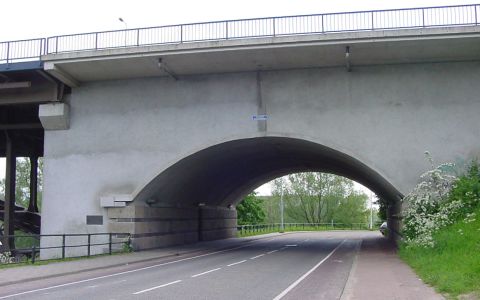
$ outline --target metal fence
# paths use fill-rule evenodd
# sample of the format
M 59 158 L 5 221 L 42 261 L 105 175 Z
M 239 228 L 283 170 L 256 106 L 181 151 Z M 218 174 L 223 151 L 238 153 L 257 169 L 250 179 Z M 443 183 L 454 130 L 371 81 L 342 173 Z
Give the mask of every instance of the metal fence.
M 318 34 L 337 32 L 382 30 L 452 26 L 480 25 L 480 4 L 467 5 L 364 11 L 320 14 L 233 20 L 130 29 L 55 36 L 43 39 L 6 42 L 0 43 L 0 63 L 7 63 L 15 61 L 34 58 L 39 59 L 41 55 L 47 54 L 128 47 L 135 47 L 151 45 L 189 43 L 193 42 L 237 39 L 261 37 L 275 37 L 291 35 Z
M 89 234 L 56 234 L 34 235 L 10 235 L 0 236 L 2 243 L 5 239 L 9 239 L 16 244 L 25 244 L 22 247 L 13 249 L 9 251 L 4 250 L 0 251 L 0 264 L 22 263 L 30 261 L 34 264 L 41 251 L 50 251 L 55 250 L 56 254 L 55 257 L 59 259 L 64 259 L 67 257 L 79 257 L 88 256 L 99 254 L 110 254 L 122 251 L 130 247 L 130 234 L 126 233 L 91 233 Z M 81 251 L 76 251 L 77 254 L 72 255 L 73 252 L 67 254 L 68 249 L 81 249 Z M 40 241 L 41 239 L 48 240 L 42 248 Z M 92 251 L 96 247 L 102 247 L 107 247 L 99 251 Z
M 369 223 L 336 223 L 330 222 L 332 223 L 284 223 L 283 231 L 299 231 L 306 230 L 311 231 L 334 230 L 369 230 Z M 240 236 L 255 234 L 260 233 L 278 232 L 282 231 L 281 223 L 273 223 L 269 224 L 245 225 L 237 225 L 237 231 Z

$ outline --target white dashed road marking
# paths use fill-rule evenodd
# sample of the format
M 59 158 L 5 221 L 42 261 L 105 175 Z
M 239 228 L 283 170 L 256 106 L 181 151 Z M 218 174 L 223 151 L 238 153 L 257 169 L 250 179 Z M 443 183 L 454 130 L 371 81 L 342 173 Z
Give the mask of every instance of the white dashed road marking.
M 242 261 L 237 262 L 227 265 L 228 267 L 240 264 L 246 262 L 246 260 L 242 260 Z
M 220 270 L 222 268 L 215 268 L 217 269 L 213 269 L 208 271 L 193 275 L 193 276 L 190 277 L 194 278 L 200 276 L 216 271 Z
M 183 280 L 177 280 L 175 281 L 158 286 L 157 286 L 147 289 L 133 293 L 135 295 L 136 295 L 147 292 L 160 288 L 175 284 L 180 282 Z
M 262 254 L 249 258 L 252 260 L 263 256 L 266 254 Z

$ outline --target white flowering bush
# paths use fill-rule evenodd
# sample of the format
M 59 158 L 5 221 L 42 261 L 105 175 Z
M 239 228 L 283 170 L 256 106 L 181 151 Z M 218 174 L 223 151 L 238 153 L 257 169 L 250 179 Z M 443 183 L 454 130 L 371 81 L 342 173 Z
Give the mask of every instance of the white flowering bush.
M 459 217 L 464 217 L 468 220 L 474 220 L 475 216 L 470 213 L 480 202 L 480 178 L 477 164 L 475 163 L 471 166 L 468 174 L 459 177 L 456 175 L 457 171 L 455 164 L 443 164 L 425 173 L 421 177 L 421 182 L 404 199 L 404 226 L 403 230 L 405 241 L 410 245 L 417 245 L 425 247 L 432 247 L 435 245 L 433 237 L 434 233 L 441 228 L 454 223 Z M 426 154 L 433 166 L 433 162 L 427 151 Z
M 0 252 L 0 264 L 6 264 L 15 263 L 15 258 L 11 256 L 11 253 L 9 252 Z

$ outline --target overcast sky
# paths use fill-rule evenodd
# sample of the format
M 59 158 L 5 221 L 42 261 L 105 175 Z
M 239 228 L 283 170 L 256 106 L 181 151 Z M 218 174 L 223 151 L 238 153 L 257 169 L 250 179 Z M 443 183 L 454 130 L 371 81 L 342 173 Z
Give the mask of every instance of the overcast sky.
M 458 1 L 450 0 L 405 0 L 401 1 L 379 0 L 337 0 L 333 1 L 321 0 L 244 0 L 240 1 L 216 0 L 177 0 L 173 1 L 137 0 L 83 0 L 79 1 L 53 0 L 2 0 L 0 6 L 0 41 L 45 37 L 64 34 L 122 29 L 126 26 L 117 19 L 123 18 L 129 28 L 144 27 L 196 22 L 232 19 L 320 13 L 397 8 L 447 5 L 472 4 L 471 0 Z
M 18 40 L 75 33 L 124 29 L 126 23 L 129 28 L 145 27 L 197 22 L 262 17 L 339 12 L 433 6 L 468 4 L 475 3 L 467 0 L 462 1 L 448 0 L 405 0 L 401 1 L 379 0 L 337 0 L 333 1 L 321 0 L 245 0 L 239 1 L 217 0 L 177 0 L 173 1 L 137 0 L 83 0 L 79 1 L 53 0 L 3 0 L 0 4 L 0 41 Z M 4 160 L 0 159 L 0 177 L 4 177 Z M 268 186 L 260 190 L 262 194 L 268 193 Z M 121 16 L 125 23 L 118 21 Z

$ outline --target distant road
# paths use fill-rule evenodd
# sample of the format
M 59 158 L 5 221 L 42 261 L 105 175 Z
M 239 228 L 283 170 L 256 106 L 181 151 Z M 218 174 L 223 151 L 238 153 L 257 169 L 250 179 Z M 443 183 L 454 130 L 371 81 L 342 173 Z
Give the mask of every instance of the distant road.
M 33 282 L 1 287 L 0 299 L 161 299 L 340 299 L 356 254 L 362 240 L 355 237 L 355 233 L 344 235 L 308 232 L 283 235 L 260 240 L 222 251 L 202 253 L 190 257 L 166 260 L 146 265 L 117 267 L 103 270 L 101 274 L 92 271 L 68 276 L 51 278 Z

